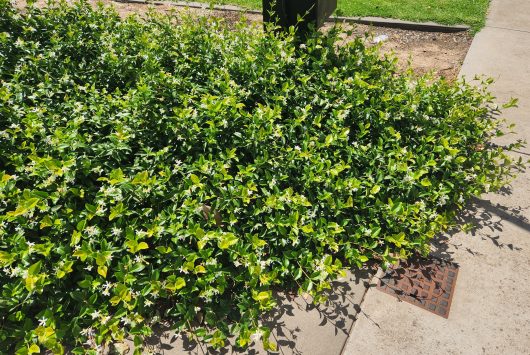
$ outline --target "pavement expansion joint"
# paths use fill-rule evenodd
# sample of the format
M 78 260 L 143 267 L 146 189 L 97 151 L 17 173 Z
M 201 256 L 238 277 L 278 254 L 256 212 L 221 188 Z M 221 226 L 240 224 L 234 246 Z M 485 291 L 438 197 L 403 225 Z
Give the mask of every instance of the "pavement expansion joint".
M 401 300 L 417 306 L 442 317 L 448 318 L 457 278 L 458 272 L 458 266 L 453 263 L 433 258 L 426 259 L 418 256 L 414 256 L 409 259 L 387 269 L 383 276 L 379 280 L 377 288 L 382 291 Z

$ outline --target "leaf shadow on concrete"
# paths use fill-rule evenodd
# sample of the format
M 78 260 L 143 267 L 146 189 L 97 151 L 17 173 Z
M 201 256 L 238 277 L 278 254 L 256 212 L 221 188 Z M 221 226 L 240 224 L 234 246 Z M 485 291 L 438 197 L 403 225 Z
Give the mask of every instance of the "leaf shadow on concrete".
M 471 237 L 479 237 L 483 240 L 488 240 L 500 249 L 508 249 L 512 251 L 521 251 L 522 248 L 512 243 L 506 243 L 502 241 L 501 234 L 505 227 L 506 223 L 512 224 L 526 231 L 530 231 L 530 220 L 524 215 L 528 212 L 522 207 L 508 207 L 490 200 L 478 198 L 474 198 L 462 212 L 457 216 L 457 224 L 460 225 L 468 224 L 473 226 L 473 229 L 469 231 Z M 453 228 L 446 233 L 439 235 L 432 240 L 433 251 L 430 254 L 440 259 L 454 262 L 453 254 L 457 249 L 464 248 L 466 252 L 473 256 L 481 254 L 460 243 L 455 243 L 453 236 L 461 232 L 461 228 Z M 509 196 L 512 192 L 509 188 L 505 188 L 501 193 Z
M 358 315 L 363 313 L 369 320 L 370 317 L 362 311 L 360 305 L 368 287 L 375 286 L 379 279 L 375 277 L 370 285 L 370 281 L 375 272 L 372 266 L 363 269 L 350 271 L 345 279 L 335 281 L 327 303 L 322 305 L 314 305 L 310 298 L 277 291 L 275 295 L 279 305 L 261 321 L 272 330 L 271 340 L 277 342 L 278 350 L 275 354 L 307 354 L 316 355 L 339 354 Z M 478 237 L 492 242 L 497 248 L 521 251 L 520 247 L 511 243 L 505 243 L 499 238 L 505 223 L 511 223 L 530 232 L 530 221 L 524 216 L 525 210 L 521 207 L 508 207 L 483 199 L 475 198 L 457 217 L 457 225 L 470 224 L 475 226 L 470 237 Z M 184 334 L 176 334 L 168 329 L 159 328 L 154 336 L 147 340 L 147 350 L 153 354 L 244 354 L 255 355 L 270 354 L 262 349 L 261 342 L 254 342 L 249 349 L 241 350 L 231 345 L 218 350 L 213 350 Z M 479 255 L 478 252 L 454 241 L 454 235 L 462 231 L 458 228 L 454 228 L 446 233 L 440 234 L 433 239 L 431 257 L 457 264 L 453 256 L 455 249 L 463 248 L 471 255 Z M 512 193 L 508 188 L 501 193 L 508 195 Z M 424 273 L 429 274 L 429 270 L 425 269 Z
M 214 350 L 196 341 L 188 335 L 174 333 L 168 328 L 159 327 L 153 336 L 147 339 L 146 351 L 152 354 L 213 354 L 217 355 L 232 354 L 247 354 L 251 355 L 274 354 L 287 354 L 291 355 L 306 354 L 319 355 L 340 354 L 356 318 L 361 311 L 360 305 L 375 271 L 372 265 L 360 269 L 347 271 L 346 277 L 332 282 L 332 289 L 327 293 L 328 301 L 319 305 L 313 304 L 312 299 L 308 296 L 279 291 L 275 292 L 278 305 L 262 318 L 262 324 L 270 328 L 272 333 L 270 340 L 277 343 L 278 351 L 274 352 L 264 351 L 260 341 L 254 341 L 249 348 L 243 350 L 233 346 L 234 339 L 229 339 L 230 345 L 220 349 Z M 133 346 L 129 343 L 132 353 Z
M 416 254 L 412 256 L 405 262 L 401 262 L 399 266 L 394 266 L 383 273 L 382 269 L 374 278 L 371 287 L 391 288 L 398 301 L 407 300 L 412 302 L 424 300 L 420 295 L 406 291 L 396 286 L 400 280 L 409 281 L 412 290 L 418 278 L 433 282 L 438 271 L 437 265 L 442 265 L 447 262 L 459 268 L 458 262 L 454 258 L 455 252 L 461 249 L 473 256 L 481 256 L 480 252 L 471 249 L 467 243 L 458 243 L 454 236 L 461 233 L 461 229 L 456 227 L 438 235 L 431 242 L 431 252 L 426 258 Z M 486 199 L 474 198 L 457 217 L 457 225 L 469 224 L 474 226 L 469 235 L 464 236 L 491 242 L 495 247 L 512 251 L 521 251 L 522 248 L 512 243 L 503 242 L 501 233 L 508 222 L 530 233 L 530 222 L 526 216 L 524 207 L 507 207 Z M 439 287 L 441 291 L 445 292 L 443 285 L 436 282 L 435 287 Z M 511 190 L 505 189 L 504 194 L 511 194 Z

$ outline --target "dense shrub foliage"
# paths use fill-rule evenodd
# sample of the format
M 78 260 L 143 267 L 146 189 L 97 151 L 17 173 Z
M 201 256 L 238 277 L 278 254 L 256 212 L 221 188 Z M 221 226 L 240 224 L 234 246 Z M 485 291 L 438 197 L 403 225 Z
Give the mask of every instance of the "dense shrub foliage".
M 95 352 L 99 346 L 131 336 L 139 346 L 155 322 L 168 318 L 177 329 L 189 330 L 215 348 L 223 345 L 228 335 L 235 335 L 239 346 L 245 347 L 255 334 L 267 348 L 274 348 L 267 329 L 259 324 L 259 316 L 274 306 L 273 289 L 295 288 L 313 295 L 318 302 L 345 265 L 361 266 L 370 259 L 390 263 L 415 251 L 427 252 L 429 240 L 452 222 L 454 213 L 470 196 L 501 187 L 516 167 L 501 148 L 488 143 L 492 135 L 501 133 L 489 107 L 492 99 L 484 90 L 427 78 L 415 79 L 411 73 L 398 74 L 393 59 L 382 59 L 375 48 L 366 48 L 361 39 L 340 47 L 337 31 L 313 36 L 306 44 L 297 44 L 292 37 L 264 34 L 260 28 L 241 23 L 230 29 L 220 19 L 185 19 L 151 14 L 145 22 L 134 17 L 123 20 L 112 11 L 79 3 L 73 5 L 55 4 L 44 10 L 31 7 L 21 15 L 5 0 L 0 2 L 0 350 L 25 354 L 48 350 L 61 353 L 64 345 L 74 346 L 74 353 Z

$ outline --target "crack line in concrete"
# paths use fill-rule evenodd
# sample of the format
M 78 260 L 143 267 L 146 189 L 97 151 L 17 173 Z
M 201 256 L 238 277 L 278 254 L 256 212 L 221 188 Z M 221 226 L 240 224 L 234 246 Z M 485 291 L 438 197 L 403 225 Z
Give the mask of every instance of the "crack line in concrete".
M 344 352 L 349 339 L 352 334 L 353 331 L 356 323 L 357 323 L 358 317 L 361 313 L 367 317 L 368 318 L 370 318 L 366 314 L 362 309 L 362 305 L 370 288 L 372 288 L 372 283 L 373 279 L 377 277 L 377 276 L 380 271 L 379 267 L 378 269 L 370 279 L 368 285 L 366 288 L 362 298 L 358 305 L 359 307 L 359 312 L 357 312 L 356 316 L 352 323 L 348 332 L 348 334 L 344 342 L 340 352 L 340 355 L 344 355 Z
M 495 26 L 491 26 L 487 25 L 486 28 L 501 29 L 511 31 L 521 32 L 524 33 L 529 33 L 530 35 L 530 31 L 524 30 L 514 29 L 502 27 Z

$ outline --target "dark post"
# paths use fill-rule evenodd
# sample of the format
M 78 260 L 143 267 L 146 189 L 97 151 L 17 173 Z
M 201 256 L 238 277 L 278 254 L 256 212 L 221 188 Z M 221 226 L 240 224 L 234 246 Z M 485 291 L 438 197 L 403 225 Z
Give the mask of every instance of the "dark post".
M 265 23 L 271 22 L 279 26 L 284 29 L 287 29 L 291 26 L 297 26 L 299 33 L 306 33 L 311 23 L 315 28 L 319 28 L 324 22 L 333 12 L 336 8 L 337 0 L 263 0 L 263 19 Z M 297 22 L 299 17 L 304 18 L 302 23 Z

